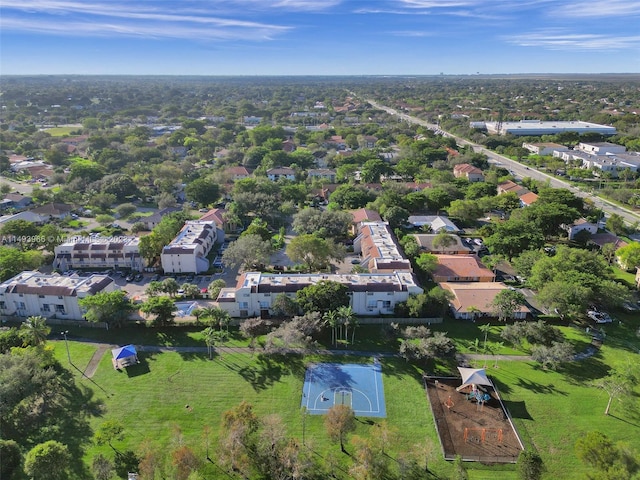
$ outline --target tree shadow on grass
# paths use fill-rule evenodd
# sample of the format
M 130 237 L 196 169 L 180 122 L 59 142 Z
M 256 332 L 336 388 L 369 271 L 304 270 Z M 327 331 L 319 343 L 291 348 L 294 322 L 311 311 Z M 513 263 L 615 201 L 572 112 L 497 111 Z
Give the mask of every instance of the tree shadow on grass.
M 291 355 L 275 355 L 259 354 L 253 363 L 248 363 L 244 366 L 238 369 L 238 373 L 257 391 L 264 390 L 280 380 L 282 376 L 290 374 L 297 375 L 304 371 L 304 364 L 301 355 L 289 354 Z
M 86 386 L 75 382 L 73 373 L 67 370 L 62 370 L 58 376 L 62 392 L 62 401 L 50 403 L 47 408 L 47 416 L 50 422 L 40 427 L 33 437 L 29 438 L 34 444 L 54 438 L 60 439 L 68 447 L 72 459 L 70 467 L 77 478 L 91 478 L 91 474 L 82 460 L 85 446 L 90 442 L 93 434 L 89 422 L 91 417 L 100 417 L 104 414 L 105 408 L 103 401 L 95 398 L 95 392 Z
M 576 385 L 583 385 L 594 380 L 606 377 L 611 373 L 611 368 L 600 359 L 600 354 L 596 353 L 595 355 L 579 361 L 570 362 L 562 365 L 559 372 L 565 375 L 566 380 L 570 383 Z

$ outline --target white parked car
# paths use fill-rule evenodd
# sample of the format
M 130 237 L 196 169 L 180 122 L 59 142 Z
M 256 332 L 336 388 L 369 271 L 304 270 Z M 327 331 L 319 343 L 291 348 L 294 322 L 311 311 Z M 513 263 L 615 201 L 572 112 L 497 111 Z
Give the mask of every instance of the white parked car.
M 591 310 L 587 312 L 587 316 L 593 320 L 597 323 L 601 324 L 606 323 L 610 323 L 614 320 L 610 317 L 610 315 L 605 312 L 595 311 L 596 310 Z

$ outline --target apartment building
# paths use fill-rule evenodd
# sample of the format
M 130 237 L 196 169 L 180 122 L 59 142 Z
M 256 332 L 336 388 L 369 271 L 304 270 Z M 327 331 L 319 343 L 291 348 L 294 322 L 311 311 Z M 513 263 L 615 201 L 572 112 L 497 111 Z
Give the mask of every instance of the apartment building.
M 217 298 L 218 306 L 234 317 L 270 316 L 271 312 L 271 304 L 277 295 L 282 294 L 295 298 L 297 291 L 322 281 L 333 281 L 346 285 L 350 299 L 350 305 L 356 315 L 373 316 L 383 314 L 392 314 L 397 303 L 406 301 L 410 295 L 423 293 L 423 289 L 417 285 L 413 276 L 410 272 L 356 274 L 270 274 L 258 272 L 247 272 L 240 276 L 235 288 L 223 288 Z
M 36 316 L 73 320 L 82 320 L 84 313 L 77 302 L 82 298 L 102 292 L 109 292 L 119 289 L 113 279 L 106 275 L 92 275 L 88 277 L 80 277 L 76 275 L 66 276 L 55 274 L 45 274 L 34 271 L 25 271 L 5 281 L 0 284 L 0 314 L 23 317 Z
M 194 221 L 187 221 L 174 240 L 168 245 L 163 248 L 161 255 L 161 261 L 162 267 L 165 273 L 192 273 L 196 274 L 206 272 L 209 268 L 209 262 L 207 256 L 217 240 L 217 229 L 215 221 L 208 221 L 196 220 Z
M 139 238 L 131 236 L 122 236 L 120 237 L 75 237 L 55 248 L 54 268 L 64 271 L 71 269 L 129 269 L 133 271 L 143 271 L 144 263 L 139 251 Z

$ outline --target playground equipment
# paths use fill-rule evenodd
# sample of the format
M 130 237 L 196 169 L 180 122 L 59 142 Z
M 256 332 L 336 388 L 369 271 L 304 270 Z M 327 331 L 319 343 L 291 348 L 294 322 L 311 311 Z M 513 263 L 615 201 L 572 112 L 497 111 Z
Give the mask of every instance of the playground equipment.
M 449 411 L 455 404 L 452 399 L 451 395 L 449 395 L 447 400 L 444 405 L 446 406 Z
M 492 440 L 497 441 L 497 443 L 501 444 L 503 440 L 503 431 L 501 428 L 497 429 L 489 428 L 481 428 L 469 427 L 464 429 L 464 434 L 463 438 L 465 442 L 469 441 L 474 441 L 477 443 L 483 443 L 487 440 Z

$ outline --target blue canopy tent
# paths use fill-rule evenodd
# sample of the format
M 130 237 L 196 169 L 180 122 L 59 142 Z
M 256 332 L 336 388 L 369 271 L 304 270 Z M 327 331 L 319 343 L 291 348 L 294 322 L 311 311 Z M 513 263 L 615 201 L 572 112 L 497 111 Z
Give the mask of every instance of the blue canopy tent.
M 120 369 L 131 365 L 135 363 L 139 363 L 137 355 L 137 351 L 133 345 L 128 345 L 118 348 L 112 350 L 112 362 L 115 369 Z

